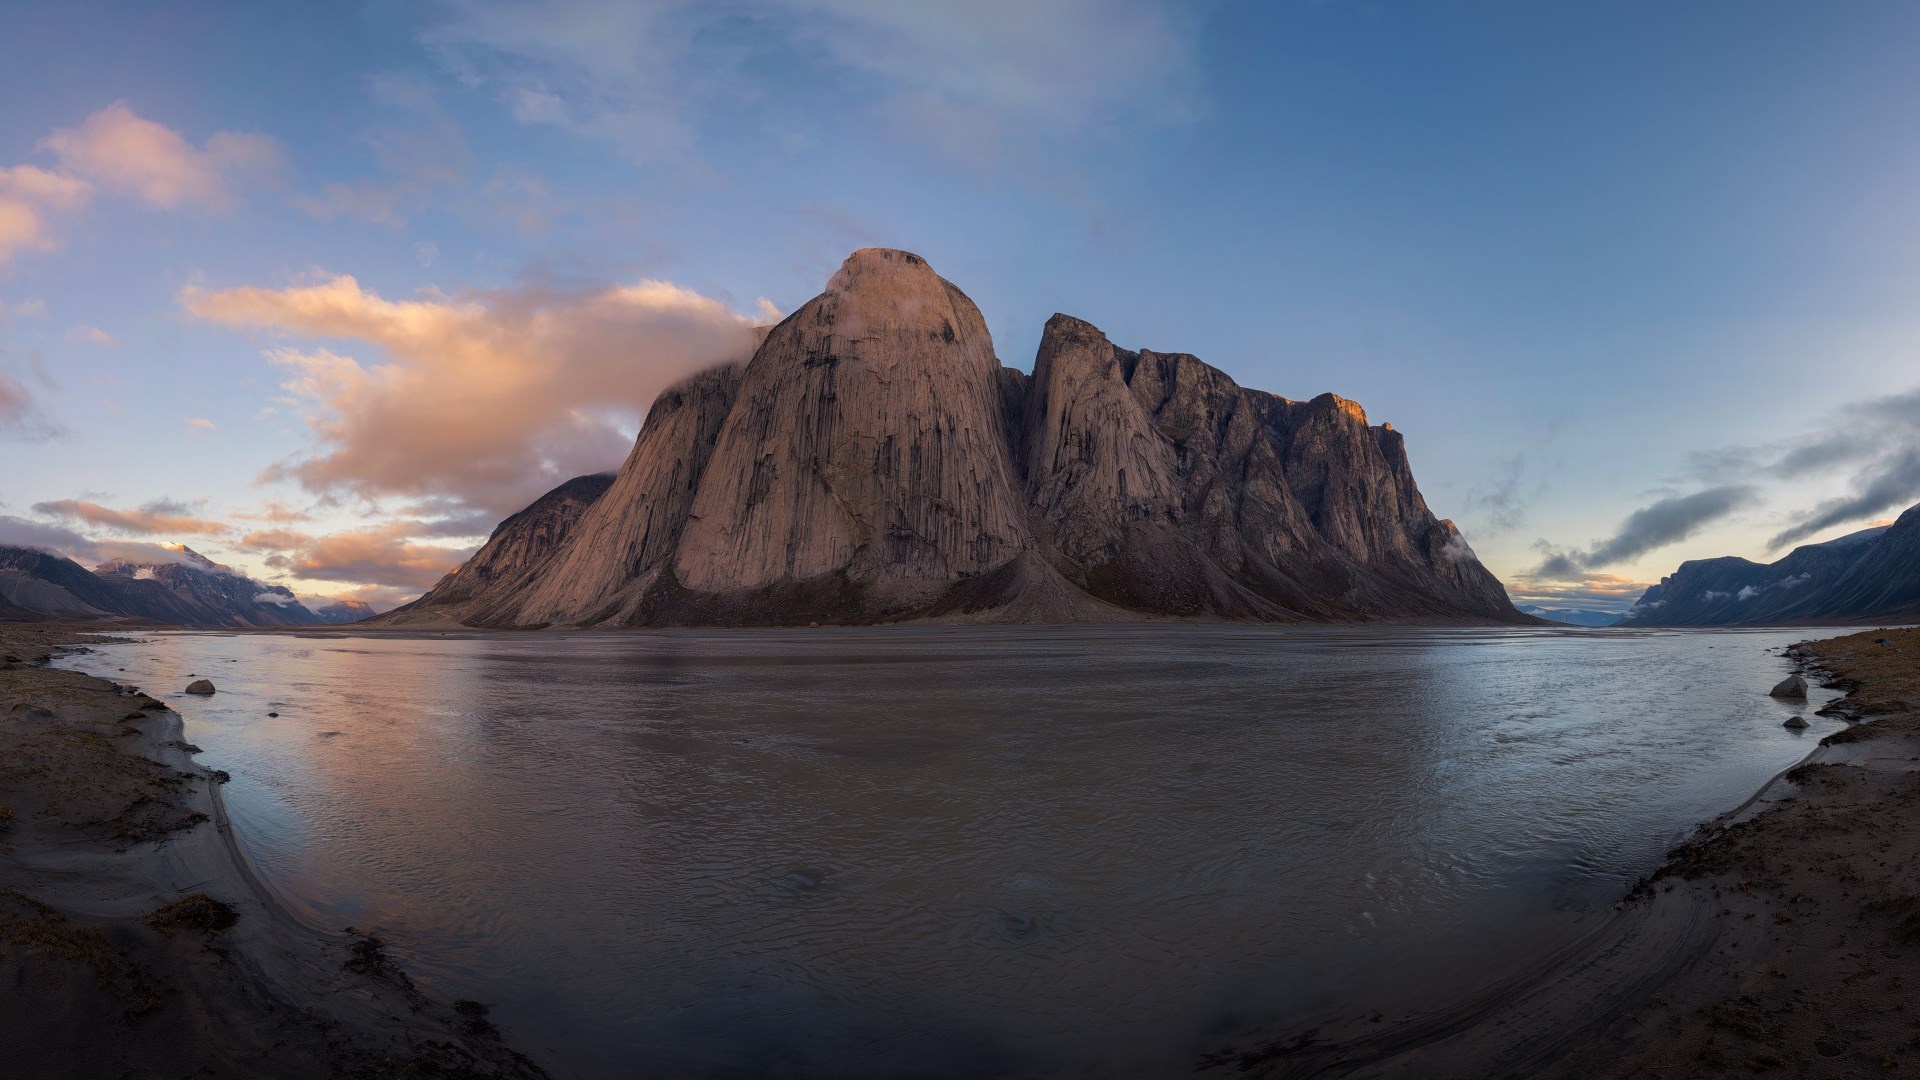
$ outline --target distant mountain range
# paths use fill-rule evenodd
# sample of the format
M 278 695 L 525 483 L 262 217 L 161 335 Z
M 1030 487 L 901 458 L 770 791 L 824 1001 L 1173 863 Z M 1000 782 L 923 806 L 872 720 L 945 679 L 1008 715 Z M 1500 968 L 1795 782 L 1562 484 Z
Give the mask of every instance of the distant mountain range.
M 364 602 L 356 600 L 336 600 L 312 610 L 321 622 L 330 625 L 343 625 L 358 622 L 372 617 L 376 614 L 373 608 Z
M 1535 605 L 1519 607 L 1522 612 L 1550 622 L 1589 627 L 1605 627 L 1619 624 L 1625 617 L 1622 613 L 1593 610 L 1552 608 Z
M 289 589 L 252 580 L 183 546 L 172 546 L 178 560 L 144 563 L 116 559 L 90 570 L 60 555 L 29 548 L 0 546 L 0 620 L 70 619 L 75 620 L 124 619 L 190 627 L 320 625 L 326 622 L 354 620 L 322 617 L 301 604 Z M 358 619 L 372 614 L 360 604 Z
M 1905 511 L 1893 524 L 1866 529 L 1822 543 L 1799 547 L 1770 565 L 1735 557 L 1689 561 L 1646 591 L 1622 623 L 1631 626 L 1699 626 L 1795 623 L 1868 623 L 1920 621 L 1920 505 Z
M 1001 365 L 976 305 L 914 254 L 884 248 L 854 252 L 820 294 L 769 331 L 749 363 L 705 371 L 660 395 L 618 475 L 572 479 L 501 524 L 474 558 L 417 601 L 377 619 L 376 624 L 504 627 L 868 623 L 896 621 L 1043 622 L 1179 617 L 1288 622 L 1404 621 L 1528 623 L 1450 523 L 1433 517 L 1415 485 L 1401 435 L 1332 393 L 1301 401 L 1245 388 L 1191 355 L 1118 348 L 1091 324 L 1060 314 L 1046 324 L 1032 375 Z

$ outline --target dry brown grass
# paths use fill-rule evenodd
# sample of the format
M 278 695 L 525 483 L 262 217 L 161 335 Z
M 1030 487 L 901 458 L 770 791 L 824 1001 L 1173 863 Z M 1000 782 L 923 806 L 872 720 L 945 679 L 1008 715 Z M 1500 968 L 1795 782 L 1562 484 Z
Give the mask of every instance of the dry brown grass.
M 0 951 L 45 956 L 92 967 L 101 987 L 126 1005 L 128 1013 L 139 1016 L 159 1006 L 159 990 L 145 970 L 109 941 L 104 933 L 92 927 L 76 926 L 60 911 L 18 890 L 0 890 Z
M 1920 702 L 1920 627 L 1869 631 L 1816 642 L 1808 646 L 1837 685 L 1850 691 L 1844 707 L 1856 716 L 1877 716 L 1913 713 Z
M 150 926 L 168 936 L 179 930 L 199 931 L 210 935 L 228 929 L 238 921 L 238 914 L 232 907 L 203 893 L 197 892 L 162 906 L 148 916 L 147 921 Z

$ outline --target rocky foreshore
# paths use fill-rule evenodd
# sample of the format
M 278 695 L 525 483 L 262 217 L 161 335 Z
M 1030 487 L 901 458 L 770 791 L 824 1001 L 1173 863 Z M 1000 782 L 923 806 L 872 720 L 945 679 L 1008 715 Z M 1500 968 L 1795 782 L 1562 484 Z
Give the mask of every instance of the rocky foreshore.
M 0 715 L 6 747 L 0 754 L 0 986 L 0 1046 L 8 1047 L 0 1072 L 31 1077 L 443 1077 L 529 1080 L 546 1074 L 504 1044 L 479 1002 L 438 1002 L 419 991 L 370 934 L 320 931 L 294 919 L 252 874 L 231 832 L 217 788 L 225 776 L 196 764 L 179 715 L 157 696 L 47 664 L 60 649 L 108 640 L 61 628 L 0 624 Z
M 1201 1061 L 1203 1073 L 1274 1077 L 1527 1078 L 1684 1080 L 1726 1076 L 1857 1077 L 1920 1074 L 1920 1005 L 1911 1005 L 1907 990 L 1920 984 L 1920 651 L 1920 629 L 1874 631 L 1799 645 L 1787 651 L 1808 679 L 1847 693 L 1820 711 L 1852 721 L 1739 809 L 1704 827 L 1624 899 L 1619 915 L 1589 940 L 1474 998 L 1384 1025 L 1376 1017 L 1221 1050 Z

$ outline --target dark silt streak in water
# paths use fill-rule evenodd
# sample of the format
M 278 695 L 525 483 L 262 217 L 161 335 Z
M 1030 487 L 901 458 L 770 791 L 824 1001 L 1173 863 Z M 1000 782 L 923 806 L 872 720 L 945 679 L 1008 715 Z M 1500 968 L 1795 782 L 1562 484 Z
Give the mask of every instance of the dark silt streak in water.
M 379 927 L 429 989 L 490 1002 L 512 1041 L 561 1076 L 1176 1075 L 1224 1043 L 1326 1017 L 1405 1013 L 1533 962 L 1601 925 L 1624 889 L 1694 825 L 1738 804 L 1837 725 L 1820 719 L 1803 735 L 1779 726 L 1795 710 L 1765 696 L 1788 666 L 1768 651 L 1808 636 L 1803 631 L 1681 632 L 1256 628 L 1160 624 L 1116 627 L 909 628 L 544 635 L 163 635 L 68 661 L 169 697 L 208 764 L 233 774 L 224 796 L 250 856 L 295 909 L 321 926 Z M 180 696 L 189 672 L 215 679 L 211 700 Z

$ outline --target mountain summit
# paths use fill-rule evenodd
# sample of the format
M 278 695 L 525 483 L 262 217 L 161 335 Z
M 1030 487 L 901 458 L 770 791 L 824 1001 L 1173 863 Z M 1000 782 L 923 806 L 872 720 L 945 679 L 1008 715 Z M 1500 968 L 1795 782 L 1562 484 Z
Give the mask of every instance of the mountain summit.
M 1245 389 L 1191 355 L 1119 349 L 1089 323 L 1061 314 L 1048 321 L 1032 376 L 1000 365 L 979 309 L 916 254 L 884 248 L 855 251 L 821 293 L 772 329 L 748 364 L 707 371 L 665 392 L 652 407 L 630 457 L 608 485 L 593 477 L 571 481 L 502 525 L 478 555 L 419 600 L 376 621 L 505 627 L 866 623 L 915 619 L 1047 622 L 1178 616 L 1289 622 L 1391 620 L 1526 622 L 1449 522 L 1434 519 L 1416 488 L 1399 433 L 1370 425 L 1358 404 L 1328 394 L 1303 402 Z

